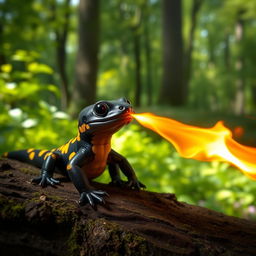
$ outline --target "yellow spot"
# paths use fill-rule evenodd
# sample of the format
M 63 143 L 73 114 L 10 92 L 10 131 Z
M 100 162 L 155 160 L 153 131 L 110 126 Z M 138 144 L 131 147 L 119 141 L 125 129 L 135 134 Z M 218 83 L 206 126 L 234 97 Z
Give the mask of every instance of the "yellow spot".
M 28 149 L 27 152 L 30 153 L 30 152 L 34 151 L 34 148 L 30 148 L 32 149 Z
M 7 157 L 8 156 L 8 152 L 4 152 L 3 155 L 3 157 Z
M 45 153 L 44 160 L 49 156 L 51 155 L 51 152 L 48 152 L 46 155 Z
M 47 157 L 50 156 L 54 159 L 58 158 L 57 157 L 57 155 L 51 152 L 52 151 L 48 152 L 47 154 L 45 154 L 44 159 L 45 161 Z
M 72 167 L 69 163 L 67 166 L 67 170 L 71 170 L 72 168 Z
M 34 159 L 35 153 L 36 152 L 31 152 L 29 155 L 29 159 L 32 160 Z
M 39 158 L 40 157 L 46 152 L 48 151 L 46 150 L 41 150 L 38 154 Z
M 74 143 L 75 142 L 77 138 L 76 137 L 70 141 L 72 142 L 70 143 Z
M 69 160 L 70 160 L 74 157 L 76 153 L 74 152 L 72 152 L 69 156 Z
M 77 137 L 77 141 L 80 141 L 81 137 L 80 139 L 80 134 L 78 134 Z

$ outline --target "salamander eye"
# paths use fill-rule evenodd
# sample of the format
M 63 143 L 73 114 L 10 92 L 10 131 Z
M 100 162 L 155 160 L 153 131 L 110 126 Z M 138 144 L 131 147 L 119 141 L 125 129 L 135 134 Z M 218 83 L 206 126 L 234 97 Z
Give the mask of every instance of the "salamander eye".
M 98 103 L 94 106 L 94 110 L 93 108 L 95 114 L 99 116 L 104 116 L 102 117 L 106 116 L 109 110 L 109 108 L 107 104 L 102 102 Z

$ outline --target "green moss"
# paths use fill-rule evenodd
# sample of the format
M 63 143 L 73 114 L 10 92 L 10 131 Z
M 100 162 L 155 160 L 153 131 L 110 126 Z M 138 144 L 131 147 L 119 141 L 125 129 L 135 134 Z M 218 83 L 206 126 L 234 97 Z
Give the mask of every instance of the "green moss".
M 83 225 L 75 224 L 73 228 L 69 238 L 67 242 L 68 248 L 68 255 L 72 256 L 75 255 L 80 255 L 81 248 L 82 242 L 83 238 L 82 240 L 83 235 L 84 227 Z
M 2 219 L 16 219 L 23 218 L 24 216 L 25 208 L 24 204 L 15 202 L 12 200 L 10 200 L 2 196 L 0 196 L 0 215 Z
M 38 173 L 38 171 L 28 168 L 22 167 L 24 168 L 19 168 L 20 171 L 25 174 L 33 175 L 37 175 Z
M 125 255 L 145 255 L 149 253 L 148 246 L 146 240 L 142 237 L 138 235 L 122 229 L 119 225 L 109 222 L 102 218 L 94 220 L 91 219 L 80 225 L 78 221 L 73 229 L 68 242 L 69 252 L 70 255 Z

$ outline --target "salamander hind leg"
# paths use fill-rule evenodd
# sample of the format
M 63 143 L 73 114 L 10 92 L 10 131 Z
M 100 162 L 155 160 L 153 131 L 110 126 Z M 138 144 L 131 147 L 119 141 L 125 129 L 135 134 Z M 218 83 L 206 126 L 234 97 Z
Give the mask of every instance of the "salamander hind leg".
M 38 184 L 43 187 L 45 187 L 48 185 L 54 186 L 60 184 L 60 181 L 57 180 L 53 178 L 54 169 L 55 169 L 57 155 L 53 153 L 48 156 L 47 157 L 44 162 L 41 170 L 41 174 L 40 176 L 33 179 L 32 178 L 32 183 L 34 183 Z

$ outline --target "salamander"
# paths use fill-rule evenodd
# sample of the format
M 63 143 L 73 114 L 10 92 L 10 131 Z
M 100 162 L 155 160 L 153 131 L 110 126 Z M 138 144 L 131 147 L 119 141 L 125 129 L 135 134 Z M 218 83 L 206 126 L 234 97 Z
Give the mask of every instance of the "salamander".
M 88 203 L 93 207 L 99 204 L 105 204 L 104 197 L 108 194 L 100 190 L 95 190 L 89 182 L 102 174 L 107 165 L 111 179 L 111 184 L 121 186 L 126 186 L 132 189 L 138 190 L 146 186 L 139 182 L 133 169 L 125 157 L 115 151 L 111 147 L 111 138 L 114 133 L 124 126 L 131 122 L 133 110 L 130 102 L 126 98 L 110 101 L 99 101 L 92 105 L 85 107 L 80 113 L 78 119 L 78 134 L 62 146 L 49 150 L 45 150 L 31 149 L 14 151 L 5 153 L 4 156 L 8 158 L 17 160 L 31 164 L 42 169 L 39 177 L 35 177 L 32 182 L 38 184 L 42 187 L 60 185 L 60 181 L 52 177 L 56 171 L 60 171 L 64 175 L 70 178 L 80 195 L 79 204 L 84 205 Z M 127 182 L 120 179 L 120 169 L 127 178 Z

